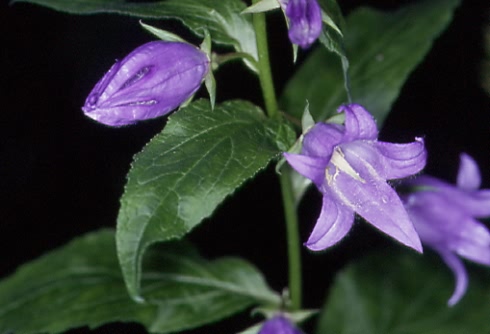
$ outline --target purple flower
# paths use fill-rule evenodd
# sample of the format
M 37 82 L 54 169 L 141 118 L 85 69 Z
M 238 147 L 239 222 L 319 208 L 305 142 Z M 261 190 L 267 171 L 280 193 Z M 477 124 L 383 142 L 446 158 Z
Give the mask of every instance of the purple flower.
M 426 156 L 423 140 L 417 137 L 414 142 L 406 144 L 394 144 L 377 140 L 378 132 L 373 118 L 361 105 L 351 104 L 339 108 L 339 112 L 345 111 L 345 125 L 318 123 L 305 134 L 301 154 L 283 154 L 294 169 L 314 183 L 323 195 L 323 202 L 320 216 L 305 246 L 313 250 L 322 250 L 335 244 L 347 234 L 353 224 L 355 212 L 375 227 L 404 244 L 420 252 L 422 251 L 420 240 L 399 197 L 394 190 L 387 184 L 386 180 L 402 178 L 415 174 L 425 166 Z
M 457 187 L 430 176 L 422 176 L 408 182 L 407 185 L 414 187 L 416 191 L 408 195 L 405 199 L 405 206 L 423 243 L 432 248 L 438 253 L 454 273 L 456 280 L 456 287 L 447 304 L 451 306 L 457 303 L 462 297 L 467 289 L 468 281 L 467 273 L 462 262 L 457 255 L 478 263 L 490 266 L 490 234 L 483 224 L 474 218 L 490 217 L 490 189 L 478 190 L 481 182 L 480 173 L 477 165 L 471 157 L 465 154 L 460 155 L 460 166 L 457 178 Z
M 288 319 L 281 315 L 277 315 L 264 323 L 258 334 L 302 334 L 302 332 L 293 325 Z
M 290 41 L 294 44 L 296 44 L 305 49 L 311 46 L 311 45 L 319 36 L 322 30 L 322 12 L 317 0 L 278 0 L 285 13 L 289 23 L 289 31 L 288 33 Z
M 121 61 L 117 61 L 105 75 L 96 85 L 88 96 L 82 109 L 87 116 L 101 123 L 112 126 L 121 126 L 131 124 L 141 120 L 150 119 L 164 115 L 176 108 L 192 96 L 200 86 L 209 69 L 209 60 L 206 54 L 194 46 L 184 43 L 176 42 L 154 41 L 138 47 Z

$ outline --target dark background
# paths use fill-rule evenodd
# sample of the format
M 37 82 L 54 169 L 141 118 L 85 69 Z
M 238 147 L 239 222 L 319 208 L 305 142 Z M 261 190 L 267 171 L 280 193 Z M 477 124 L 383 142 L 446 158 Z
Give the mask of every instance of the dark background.
M 72 16 L 33 5 L 19 4 L 12 6 L 3 1 L 0 5 L 0 113 L 0 254 L 0 278 L 10 274 L 21 264 L 61 245 L 77 236 L 104 226 L 114 228 L 126 174 L 133 156 L 165 125 L 165 117 L 130 127 L 114 129 L 98 124 L 83 116 L 80 108 L 93 86 L 115 60 L 152 38 L 140 28 L 137 19 L 112 15 Z M 427 172 L 451 181 L 455 179 L 459 153 L 465 151 L 475 157 L 481 167 L 485 187 L 490 187 L 490 99 L 479 86 L 480 67 L 483 56 L 483 30 L 490 18 L 488 1 L 465 1 L 457 11 L 453 23 L 437 41 L 427 58 L 413 73 L 403 89 L 381 133 L 381 140 L 406 141 L 415 136 L 424 136 L 429 152 Z M 197 227 L 190 235 L 205 256 L 236 255 L 243 256 L 256 264 L 266 275 L 271 286 L 279 290 L 286 286 L 285 240 L 278 184 L 270 168 L 248 183 L 233 197 L 220 206 L 213 218 Z M 304 250 L 305 284 L 305 305 L 320 308 L 334 273 L 349 261 L 374 248 L 393 247 L 392 243 L 364 224 L 358 224 L 343 242 L 326 253 L 314 254 Z M 239 97 L 261 104 L 256 78 L 239 64 L 227 65 L 217 73 L 220 100 Z M 279 92 L 294 69 L 288 57 L 283 57 L 290 52 L 281 15 L 271 15 L 272 57 L 281 61 L 273 65 Z M 310 191 L 300 207 L 302 240 L 306 240 L 318 213 L 320 200 L 315 191 Z M 345 14 L 362 4 L 369 4 L 389 10 L 409 1 L 339 1 Z M 241 327 L 237 325 L 249 317 L 246 313 L 217 326 L 199 330 L 191 333 L 230 333 Z M 102 326 L 97 332 L 144 332 L 140 325 L 112 325 Z M 172 22 L 161 27 L 180 30 L 179 24 Z M 83 329 L 71 331 L 80 334 Z

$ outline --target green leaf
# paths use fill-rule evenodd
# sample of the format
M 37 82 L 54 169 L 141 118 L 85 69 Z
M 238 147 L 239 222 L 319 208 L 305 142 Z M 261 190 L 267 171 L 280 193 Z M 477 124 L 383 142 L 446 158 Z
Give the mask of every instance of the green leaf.
M 175 34 L 171 32 L 157 28 L 153 26 L 146 24 L 141 21 L 140 20 L 140 25 L 146 30 L 158 38 L 164 41 L 175 42 L 186 43 L 190 44 L 185 40 L 178 35 Z
M 348 72 L 349 68 L 349 61 L 345 49 L 343 33 L 343 30 L 345 26 L 345 21 L 336 0 L 320 0 L 320 4 L 322 8 L 322 14 L 323 28 L 319 40 L 329 51 L 333 52 L 339 56 L 341 63 L 344 82 L 344 86 L 347 96 L 347 100 L 351 101 L 350 81 Z
M 460 1 L 456 0 L 424 0 L 409 5 L 394 12 L 382 12 L 367 8 L 361 8 L 353 12 L 347 19 L 344 37 L 346 52 L 350 63 L 349 74 L 353 102 L 362 104 L 373 114 L 381 126 L 401 88 L 411 72 L 422 60 L 429 50 L 434 40 L 446 27 L 450 21 L 454 10 Z M 322 48 L 317 48 L 287 85 L 281 100 L 283 108 L 299 119 L 308 99 L 312 115 L 318 121 L 322 121 L 334 114 L 338 106 L 347 102 L 342 71 L 338 58 Z
M 448 307 L 447 302 L 453 291 L 455 282 L 451 271 L 440 262 L 414 253 L 396 254 L 386 252 L 368 257 L 350 266 L 337 277 L 321 316 L 317 333 L 356 334 L 451 334 L 490 333 L 490 325 L 488 318 L 490 307 L 490 276 L 488 271 L 480 272 L 480 278 L 474 270 L 470 274 L 469 288 L 465 296 L 455 307 Z
M 345 26 L 345 21 L 340 8 L 336 0 L 319 0 L 318 2 L 324 13 L 328 17 L 327 24 L 329 25 L 340 33 L 344 30 Z
M 48 7 L 55 10 L 76 14 L 116 13 L 144 18 L 163 19 L 173 18 L 179 20 L 200 37 L 204 37 L 204 29 L 208 30 L 214 42 L 234 46 L 237 51 L 248 53 L 256 59 L 258 59 L 254 32 L 250 15 L 243 15 L 239 14 L 246 8 L 245 3 L 239 0 L 174 0 L 139 2 L 130 2 L 126 0 L 79 0 L 75 1 L 59 0 L 13 0 L 12 3 L 27 2 Z
M 160 241 L 181 238 L 205 218 L 211 215 L 214 210 L 226 197 L 234 192 L 243 182 L 252 177 L 272 159 L 288 148 L 295 141 L 295 135 L 290 127 L 278 119 L 267 119 L 259 108 L 245 101 L 230 101 L 211 109 L 208 101 L 201 100 L 193 103 L 171 116 L 163 132 L 155 137 L 135 159 L 129 175 L 118 218 L 117 241 L 119 259 L 130 294 L 136 299 L 139 295 L 140 265 L 144 251 L 150 244 Z
M 322 33 L 319 38 L 320 42 L 330 51 L 336 54 L 339 58 L 341 62 L 342 70 L 343 81 L 346 94 L 347 94 L 346 98 L 348 102 L 352 101 L 350 84 L 349 69 L 349 61 L 345 50 L 344 41 L 343 37 L 338 30 L 335 29 L 331 26 L 325 24 L 323 28 Z M 325 17 L 324 22 L 328 20 Z
M 259 1 L 254 3 L 243 11 L 242 14 L 249 14 L 266 12 L 272 10 L 280 8 L 280 3 L 276 0 L 261 0 Z
M 111 321 L 138 322 L 144 325 L 149 332 L 168 333 L 194 327 L 224 318 L 253 304 L 279 302 L 279 298 L 266 285 L 261 275 L 253 266 L 242 260 L 234 258 L 225 258 L 213 261 L 207 261 L 199 257 L 188 243 L 168 243 L 161 247 L 150 250 L 145 263 L 146 270 L 142 280 L 142 293 L 150 303 L 140 305 L 129 298 L 118 264 L 113 230 L 103 230 L 86 235 L 19 268 L 14 274 L 0 282 L 0 333 L 28 334 L 33 333 L 59 333 L 75 327 L 86 326 L 94 328 Z

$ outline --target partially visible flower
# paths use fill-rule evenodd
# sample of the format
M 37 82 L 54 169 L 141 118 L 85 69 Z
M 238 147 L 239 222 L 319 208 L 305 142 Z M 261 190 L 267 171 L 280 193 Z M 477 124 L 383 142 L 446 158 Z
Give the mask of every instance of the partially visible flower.
M 305 49 L 311 46 L 319 36 L 322 30 L 322 12 L 317 0 L 278 0 L 285 13 L 289 24 L 289 30 L 288 34 L 291 42 Z
M 302 334 L 302 332 L 298 329 L 285 317 L 281 315 L 277 315 L 267 321 L 266 321 L 260 330 L 258 334 Z
M 206 54 L 197 48 L 186 43 L 158 41 L 154 41 L 140 46 L 120 61 L 116 62 L 100 81 L 96 85 L 88 96 L 82 109 L 87 116 L 101 123 L 112 126 L 121 126 L 164 115 L 176 108 L 192 96 L 199 88 L 209 70 L 209 60 Z
M 323 203 L 320 215 L 306 246 L 313 250 L 322 250 L 335 244 L 347 234 L 354 221 L 354 214 L 357 213 L 375 227 L 404 244 L 420 252 L 422 251 L 420 240 L 399 197 L 386 181 L 406 177 L 417 173 L 425 166 L 426 156 L 423 140 L 417 137 L 414 142 L 406 144 L 394 144 L 377 140 L 378 133 L 374 119 L 361 105 L 351 104 L 340 107 L 338 111 L 345 112 L 345 125 L 318 123 L 305 134 L 301 154 L 284 153 L 285 158 L 294 169 L 314 183 L 323 195 Z
M 455 290 L 448 302 L 450 306 L 454 305 L 464 296 L 468 283 L 468 276 L 463 264 L 458 255 L 475 262 L 490 266 L 490 233 L 483 224 L 474 218 L 490 217 L 490 189 L 478 190 L 481 182 L 480 172 L 476 163 L 468 154 L 461 154 L 456 186 L 452 185 L 433 177 L 427 176 L 421 176 L 406 183 L 416 190 L 405 198 L 405 206 L 423 243 L 432 248 L 438 253 L 454 273 L 456 280 Z

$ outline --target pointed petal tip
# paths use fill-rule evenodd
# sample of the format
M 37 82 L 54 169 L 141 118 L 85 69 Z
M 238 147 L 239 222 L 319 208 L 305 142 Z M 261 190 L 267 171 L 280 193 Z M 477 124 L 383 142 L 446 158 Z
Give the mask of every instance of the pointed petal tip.
M 464 190 L 471 191 L 477 190 L 481 184 L 481 175 L 480 170 L 476 161 L 469 155 L 464 152 L 460 154 L 460 163 L 458 172 L 457 177 L 457 181 L 456 183 L 458 187 Z
M 447 303 L 448 307 L 453 307 L 461 300 L 462 296 L 461 296 L 454 294 L 448 301 Z
M 417 239 L 407 240 L 404 241 L 398 240 L 408 247 L 412 248 L 414 250 L 420 254 L 423 254 L 423 247 L 420 240 L 418 236 L 417 235 Z
M 457 255 L 453 254 L 450 250 L 443 247 L 434 247 L 435 251 L 441 256 L 443 260 L 453 273 L 456 281 L 454 291 L 452 295 L 448 301 L 448 306 L 453 306 L 459 302 L 465 294 L 468 286 L 468 275 L 461 259 Z

